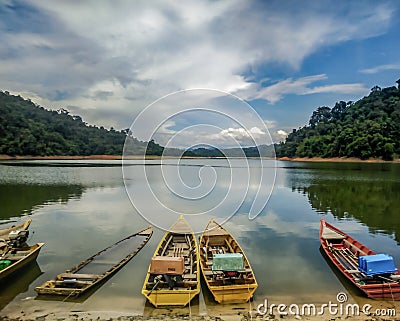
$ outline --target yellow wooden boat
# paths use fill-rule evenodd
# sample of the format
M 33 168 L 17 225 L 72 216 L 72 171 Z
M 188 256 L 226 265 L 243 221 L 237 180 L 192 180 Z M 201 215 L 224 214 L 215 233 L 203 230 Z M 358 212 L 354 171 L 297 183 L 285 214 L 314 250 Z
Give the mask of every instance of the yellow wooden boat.
M 148 228 L 127 237 L 117 242 L 97 253 L 70 269 L 56 276 L 55 279 L 47 281 L 43 284 L 35 288 L 36 292 L 41 295 L 56 295 L 61 296 L 76 297 L 97 286 L 113 275 L 133 258 L 146 244 L 152 235 L 153 231 L 152 225 Z
M 36 259 L 44 243 L 38 243 L 32 246 L 29 246 L 25 244 L 17 247 L 10 246 L 10 242 L 5 245 L 0 247 L 0 281 L 4 279 L 20 269 L 21 268 Z
M 253 271 L 247 258 L 244 252 L 231 234 L 214 220 L 210 220 L 200 239 L 200 263 L 203 276 L 208 288 L 218 303 L 242 303 L 250 300 L 258 286 Z
M 32 221 L 32 219 L 30 218 L 23 223 L 18 225 L 14 225 L 10 227 L 4 229 L 0 229 L 0 242 L 4 242 L 8 240 L 9 240 L 9 236 L 10 232 L 17 231 L 27 230 Z
M 143 286 L 142 293 L 155 307 L 166 306 L 186 306 L 200 291 L 200 281 L 199 258 L 197 247 L 197 242 L 194 233 L 186 220 L 181 216 L 170 228 L 164 235 L 153 256 Z

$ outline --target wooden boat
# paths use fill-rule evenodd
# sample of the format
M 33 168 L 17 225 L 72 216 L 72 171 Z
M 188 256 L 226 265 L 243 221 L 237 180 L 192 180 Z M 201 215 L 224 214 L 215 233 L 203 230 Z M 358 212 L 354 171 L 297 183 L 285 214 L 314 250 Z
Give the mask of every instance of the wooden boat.
M 224 228 L 215 221 L 210 220 L 200 239 L 200 263 L 203 276 L 208 288 L 217 302 L 222 303 L 230 302 L 233 303 L 249 302 L 258 286 L 253 271 L 247 258 L 243 250 L 233 236 Z
M 170 228 L 165 234 L 156 249 L 151 261 L 143 286 L 142 293 L 155 307 L 166 306 L 186 306 L 200 291 L 200 283 L 199 256 L 197 248 L 197 242 L 194 233 L 186 220 L 181 216 Z
M 2 229 L 0 229 L 0 243 L 3 242 L 7 241 L 9 238 L 9 236 L 10 232 L 14 231 L 23 230 L 27 230 L 29 227 L 32 221 L 32 219 L 30 218 L 23 223 L 15 226 L 15 225 L 12 226 L 8 228 Z
M 3 268 L 0 271 L 0 281 L 1 281 L 12 274 L 36 259 L 44 243 L 38 243 L 32 246 L 24 245 L 16 247 L 10 245 L 10 241 L 8 243 L 0 247 L 0 261 Z
M 99 252 L 70 269 L 56 276 L 55 279 L 47 281 L 42 285 L 35 288 L 36 293 L 43 295 L 58 295 L 72 297 L 77 297 L 110 277 L 120 269 L 127 263 L 143 248 L 150 238 L 153 232 L 152 226 L 149 226 L 148 228 L 125 238 Z
M 327 256 L 343 275 L 355 286 L 370 298 L 377 299 L 383 299 L 400 300 L 400 275 L 393 263 L 390 256 L 380 254 L 376 255 L 376 253 L 367 247 L 335 227 L 321 219 L 320 226 L 320 240 L 322 248 Z

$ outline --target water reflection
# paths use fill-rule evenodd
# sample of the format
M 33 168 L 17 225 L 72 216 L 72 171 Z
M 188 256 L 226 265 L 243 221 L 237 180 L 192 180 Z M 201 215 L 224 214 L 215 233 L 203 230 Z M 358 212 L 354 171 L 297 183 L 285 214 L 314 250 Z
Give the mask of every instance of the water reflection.
M 4 185 L 0 183 L 0 204 L 2 204 L 2 209 L 0 213 L 0 219 L 7 219 L 32 213 L 33 209 L 41 205 L 49 203 L 65 203 L 72 198 L 80 198 L 85 189 L 81 186 L 77 185 L 40 185 L 10 184 Z
M 27 291 L 30 284 L 42 274 L 42 272 L 37 262 L 35 261 L 21 268 L 20 270 L 1 282 L 0 283 L 0 310 L 2 309 L 9 303 L 18 295 Z
M 299 167 L 289 170 L 288 180 L 292 190 L 307 195 L 312 208 L 321 213 L 331 213 L 338 219 L 353 218 L 367 225 L 371 233 L 384 233 L 391 236 L 399 243 L 400 239 L 400 217 L 397 212 L 400 207 L 400 164 L 350 164 L 346 163 L 332 164 L 323 163 L 307 165 L 295 163 Z

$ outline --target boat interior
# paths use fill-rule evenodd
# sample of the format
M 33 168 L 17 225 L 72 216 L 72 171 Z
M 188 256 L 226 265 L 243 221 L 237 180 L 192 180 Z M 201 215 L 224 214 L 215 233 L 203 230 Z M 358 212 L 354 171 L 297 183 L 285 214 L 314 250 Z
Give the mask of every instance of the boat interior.
M 211 230 L 203 235 L 200 245 L 201 262 L 204 274 L 210 286 L 230 285 L 237 284 L 250 284 L 255 282 L 254 276 L 249 264 L 241 251 L 239 246 L 231 235 L 217 230 Z M 226 272 L 227 271 L 212 270 L 213 262 L 213 256 L 216 254 L 226 254 L 229 253 L 239 253 L 243 255 L 244 265 L 244 269 Z
M 373 282 L 382 283 L 383 279 L 377 279 L 373 277 L 369 277 L 360 271 L 358 259 L 361 254 L 361 256 L 375 254 L 371 250 L 367 249 L 362 245 L 349 237 L 347 237 L 324 225 L 322 231 L 322 237 L 325 241 L 330 251 L 334 257 L 339 263 L 342 267 L 344 271 L 351 275 L 351 276 L 355 282 L 366 282 L 370 283 Z M 384 281 L 396 282 L 396 280 L 388 279 Z
M 166 267 L 177 260 L 173 259 L 183 257 L 183 265 L 182 273 L 177 271 L 176 273 L 168 271 L 162 272 L 162 267 L 159 274 L 151 273 L 148 281 L 146 285 L 146 289 L 151 290 L 167 288 L 172 289 L 193 289 L 198 286 L 197 273 L 196 243 L 192 234 L 186 234 L 169 232 L 164 239 L 157 252 L 155 258 L 160 257 L 165 257 L 164 263 Z M 169 263 L 168 258 L 172 258 Z M 153 265 L 154 261 L 150 264 Z

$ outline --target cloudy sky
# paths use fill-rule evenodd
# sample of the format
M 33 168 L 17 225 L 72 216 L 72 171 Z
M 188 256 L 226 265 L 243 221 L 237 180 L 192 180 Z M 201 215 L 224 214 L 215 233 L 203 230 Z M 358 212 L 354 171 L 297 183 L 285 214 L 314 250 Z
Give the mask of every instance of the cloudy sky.
M 395 81 L 400 78 L 400 3 L 396 1 L 289 1 L 189 1 L 58 1 L 50 0 L 14 1 L 2 0 L 0 6 L 0 89 L 21 95 L 49 109 L 67 108 L 72 114 L 81 115 L 87 123 L 120 129 L 130 127 L 135 118 L 145 107 L 164 96 L 176 91 L 197 88 L 208 88 L 230 93 L 246 101 L 257 113 L 269 130 L 274 141 L 281 139 L 285 133 L 306 124 L 313 110 L 322 105 L 331 106 L 338 100 L 356 100 L 366 95 L 375 84 L 384 87 L 395 85 Z M 175 120 L 169 119 L 159 127 L 171 135 L 183 128 Z M 236 138 L 241 128 L 226 124 L 218 129 L 220 134 L 232 133 Z M 260 126 L 250 126 L 254 132 L 265 132 Z

